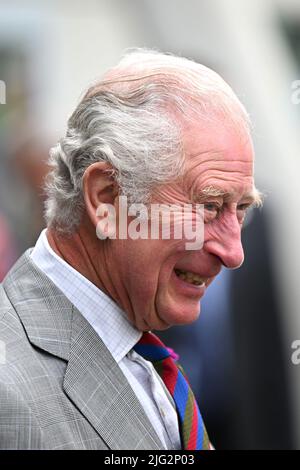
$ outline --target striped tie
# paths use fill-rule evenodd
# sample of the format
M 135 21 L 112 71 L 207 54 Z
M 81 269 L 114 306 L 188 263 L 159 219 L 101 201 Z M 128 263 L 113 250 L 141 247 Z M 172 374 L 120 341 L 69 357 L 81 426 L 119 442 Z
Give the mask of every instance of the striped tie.
M 138 343 L 135 345 L 134 350 L 146 359 L 151 361 L 164 382 L 174 400 L 179 418 L 179 426 L 181 437 L 183 444 L 183 449 L 188 450 L 209 450 L 210 446 L 209 440 L 196 400 L 181 366 L 175 363 L 168 349 L 157 336 L 152 333 L 145 332 Z

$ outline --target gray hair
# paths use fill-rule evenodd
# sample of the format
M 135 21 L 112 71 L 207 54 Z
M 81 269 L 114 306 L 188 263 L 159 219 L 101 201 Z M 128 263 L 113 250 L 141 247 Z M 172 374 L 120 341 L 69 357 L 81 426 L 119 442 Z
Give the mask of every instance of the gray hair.
M 147 203 L 150 199 L 153 188 L 179 178 L 184 173 L 184 152 L 182 138 L 182 125 L 184 120 L 199 119 L 211 120 L 215 116 L 221 116 L 249 132 L 250 122 L 246 111 L 232 90 L 217 73 L 206 67 L 184 58 L 143 49 L 137 49 L 126 54 L 116 67 L 107 72 L 102 79 L 91 86 L 69 119 L 66 135 L 50 151 L 50 163 L 52 170 L 48 176 L 46 186 L 47 197 L 45 214 L 48 225 L 67 233 L 72 233 L 79 226 L 84 208 L 84 203 L 82 187 L 83 176 L 87 167 L 96 162 L 108 162 L 112 168 L 111 173 L 119 185 L 120 194 L 128 196 L 128 203 L 142 202 Z

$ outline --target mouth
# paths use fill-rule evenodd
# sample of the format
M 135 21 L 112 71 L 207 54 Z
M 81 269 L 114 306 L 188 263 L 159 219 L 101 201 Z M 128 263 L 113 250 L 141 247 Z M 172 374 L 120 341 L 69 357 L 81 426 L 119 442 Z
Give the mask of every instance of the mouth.
M 203 288 L 206 285 L 209 278 L 202 277 L 196 273 L 190 271 L 186 271 L 179 269 L 175 268 L 174 270 L 177 277 L 183 281 L 184 281 L 189 284 L 193 285 L 199 288 Z

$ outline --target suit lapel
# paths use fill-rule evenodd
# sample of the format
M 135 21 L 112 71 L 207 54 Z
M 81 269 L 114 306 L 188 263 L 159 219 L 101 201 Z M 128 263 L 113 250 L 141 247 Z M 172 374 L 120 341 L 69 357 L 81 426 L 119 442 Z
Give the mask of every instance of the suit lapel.
M 69 360 L 64 381 L 64 390 L 101 436 L 109 448 L 114 449 L 163 449 L 162 445 L 133 391 L 118 365 L 102 341 L 90 325 L 75 308 L 72 326 L 72 334 Z
M 64 391 L 94 428 L 110 449 L 163 449 L 162 444 L 122 371 L 96 332 L 80 313 L 44 273 L 37 268 L 30 258 L 30 249 L 19 260 L 10 272 L 2 284 L 11 302 L 19 315 L 31 343 L 63 359 L 68 361 L 63 384 Z

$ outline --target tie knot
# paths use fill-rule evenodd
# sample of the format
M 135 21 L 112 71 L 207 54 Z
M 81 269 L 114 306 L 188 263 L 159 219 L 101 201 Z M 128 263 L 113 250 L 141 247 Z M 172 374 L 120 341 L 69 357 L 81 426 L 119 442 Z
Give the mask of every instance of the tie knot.
M 152 361 L 159 361 L 167 358 L 171 356 L 171 352 L 169 350 L 164 344 L 157 336 L 152 333 L 144 332 L 143 335 L 137 344 L 133 348 L 136 352 L 146 359 Z

